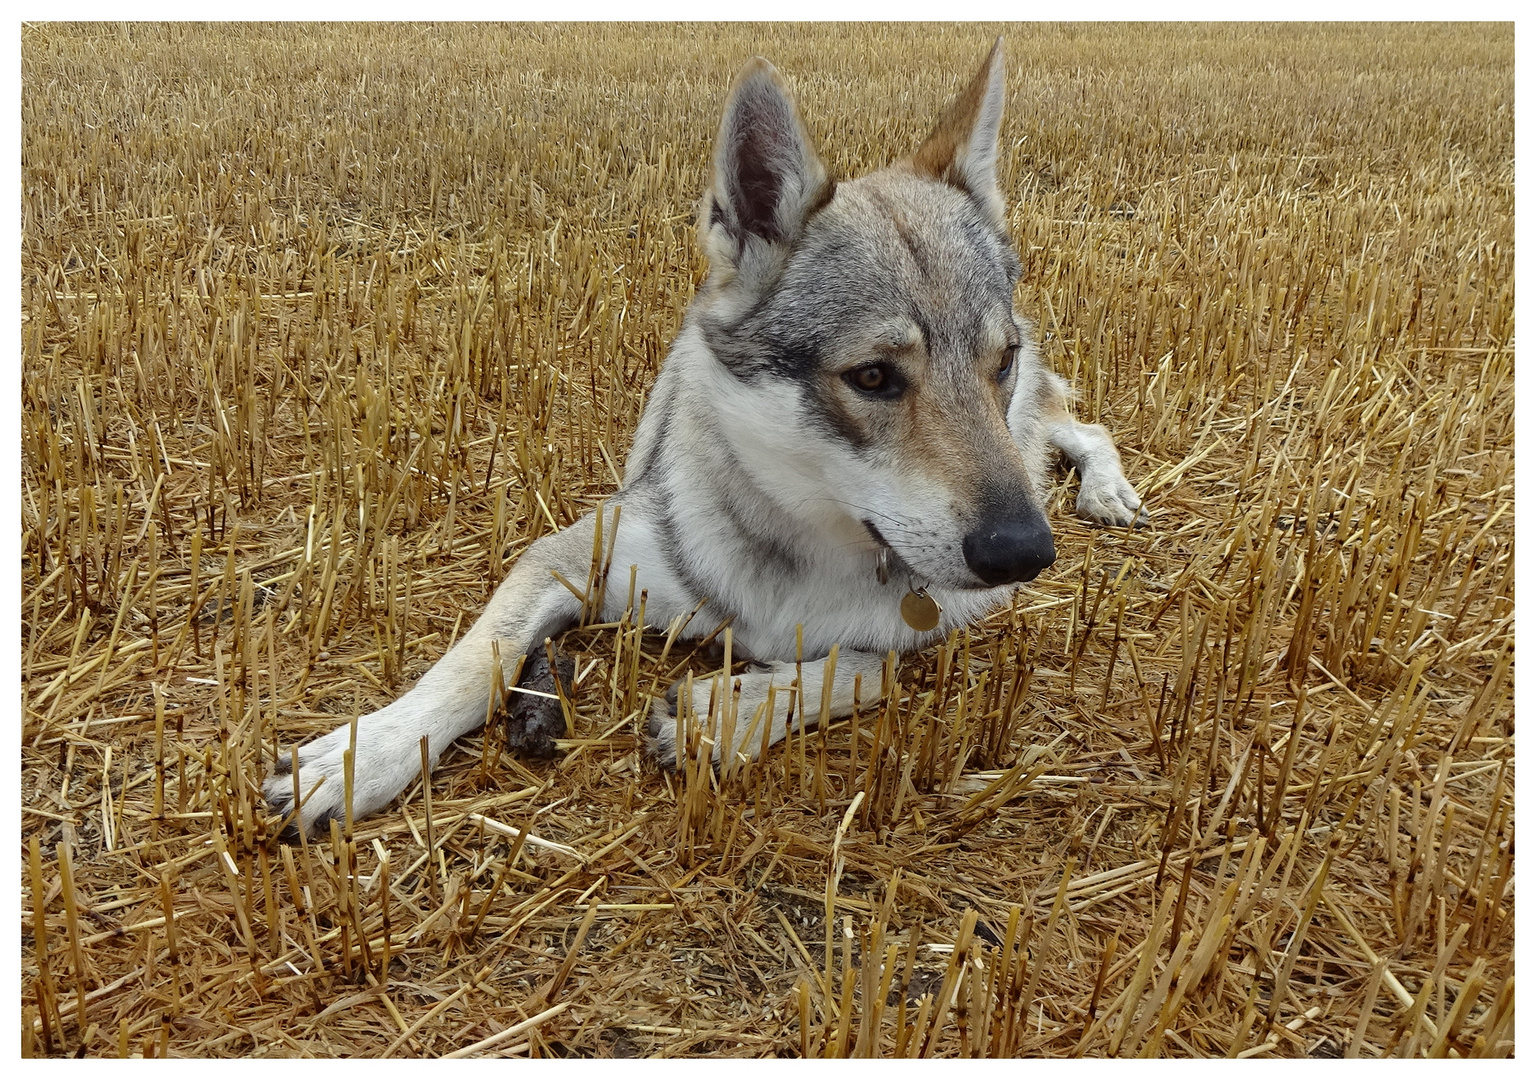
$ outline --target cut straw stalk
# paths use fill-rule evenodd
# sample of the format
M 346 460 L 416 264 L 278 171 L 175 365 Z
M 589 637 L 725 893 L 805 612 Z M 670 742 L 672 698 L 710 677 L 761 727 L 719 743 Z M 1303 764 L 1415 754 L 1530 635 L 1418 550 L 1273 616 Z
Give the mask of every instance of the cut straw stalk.
M 468 820 L 482 826 L 488 831 L 504 836 L 515 838 L 522 842 L 583 862 L 590 862 L 591 858 L 583 855 L 570 846 L 542 838 L 525 830 L 517 828 L 478 813 L 469 813 Z
M 529 1018 L 475 1043 L 443 1055 L 443 1059 L 455 1059 L 468 1057 L 491 1050 L 532 1029 L 569 1008 L 570 1002 L 561 1002 Z

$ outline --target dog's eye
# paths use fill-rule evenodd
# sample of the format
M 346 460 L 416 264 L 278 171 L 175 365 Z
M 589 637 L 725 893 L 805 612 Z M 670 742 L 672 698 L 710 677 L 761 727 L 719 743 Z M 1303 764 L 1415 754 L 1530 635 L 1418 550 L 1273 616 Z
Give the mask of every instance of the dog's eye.
M 997 373 L 997 377 L 999 381 L 1007 378 L 1013 370 L 1021 346 L 1009 346 L 1005 351 Z
M 889 363 L 882 361 L 860 366 L 845 373 L 844 378 L 851 387 L 868 396 L 885 399 L 891 399 L 899 396 L 904 389 L 904 383 L 896 369 Z

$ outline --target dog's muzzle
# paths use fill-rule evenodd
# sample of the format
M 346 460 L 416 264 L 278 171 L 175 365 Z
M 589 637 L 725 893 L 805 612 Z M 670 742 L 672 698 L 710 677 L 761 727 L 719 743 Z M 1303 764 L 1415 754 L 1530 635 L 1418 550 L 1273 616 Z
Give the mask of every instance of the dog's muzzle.
M 1007 518 L 986 520 L 962 539 L 962 551 L 968 568 L 988 586 L 1030 581 L 1054 563 L 1056 556 L 1052 534 L 1044 516 L 1031 507 L 1028 513 Z

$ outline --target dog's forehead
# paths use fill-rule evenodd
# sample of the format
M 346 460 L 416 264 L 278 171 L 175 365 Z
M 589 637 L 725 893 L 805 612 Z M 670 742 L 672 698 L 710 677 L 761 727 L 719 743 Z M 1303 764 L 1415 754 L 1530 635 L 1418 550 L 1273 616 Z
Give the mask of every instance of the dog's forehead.
M 869 344 L 894 351 L 909 349 L 922 344 L 922 327 L 909 317 L 899 316 L 888 320 L 877 320 L 868 326 Z
M 916 343 L 909 337 L 915 333 L 932 352 L 964 355 L 1000 345 L 1010 314 L 1018 263 L 1007 238 L 999 235 L 967 196 L 942 184 L 888 171 L 841 184 L 832 202 L 814 218 L 782 281 L 780 296 L 795 319 L 815 319 L 823 328 L 840 327 L 868 341 L 889 338 L 893 347 Z

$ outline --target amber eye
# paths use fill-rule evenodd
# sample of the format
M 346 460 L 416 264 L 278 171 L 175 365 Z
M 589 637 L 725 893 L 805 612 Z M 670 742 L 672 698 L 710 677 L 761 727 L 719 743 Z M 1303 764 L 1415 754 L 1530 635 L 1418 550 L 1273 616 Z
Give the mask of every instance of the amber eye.
M 1006 349 L 997 373 L 997 377 L 999 381 L 1007 378 L 1013 370 L 1017 356 L 1021 347 L 1016 345 Z
M 893 365 L 884 361 L 880 361 L 855 368 L 843 374 L 845 381 L 853 388 L 863 394 L 882 399 L 891 399 L 899 396 L 905 388 L 903 380 Z
M 854 373 L 858 387 L 863 390 L 871 392 L 881 390 L 887 381 L 886 372 L 879 366 L 872 365 L 860 369 Z

